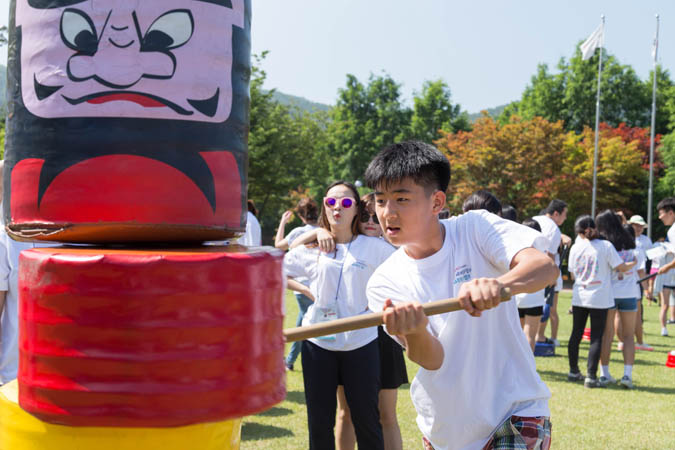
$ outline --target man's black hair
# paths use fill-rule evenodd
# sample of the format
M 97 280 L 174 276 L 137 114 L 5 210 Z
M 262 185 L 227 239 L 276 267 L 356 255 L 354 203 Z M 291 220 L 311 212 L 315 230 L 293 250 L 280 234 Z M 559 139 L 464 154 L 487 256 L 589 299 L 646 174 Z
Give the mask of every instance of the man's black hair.
M 475 210 L 483 209 L 497 215 L 501 214 L 502 206 L 498 199 L 490 192 L 485 190 L 479 190 L 470 195 L 465 201 L 462 208 L 464 212 Z
M 662 199 L 657 205 L 657 210 L 671 211 L 675 212 L 675 197 L 669 197 Z
M 539 223 L 535 220 L 532 218 L 527 218 L 529 219 L 525 219 L 522 223 L 522 225 L 535 229 L 537 231 L 542 232 L 541 227 Z
M 552 215 L 556 212 L 560 214 L 562 214 L 565 209 L 567 208 L 567 204 L 563 201 L 558 199 L 555 199 L 551 201 L 546 209 L 546 214 Z
M 510 205 L 506 205 L 502 207 L 501 215 L 502 218 L 516 222 L 517 222 L 517 211 L 514 206 Z
M 386 186 L 410 178 L 417 184 L 423 187 L 428 194 L 437 190 L 444 192 L 447 190 L 450 179 L 450 164 L 447 158 L 433 146 L 420 141 L 405 141 L 392 144 L 382 149 L 369 164 L 365 174 L 366 183 L 371 189 L 375 189 L 379 186 Z

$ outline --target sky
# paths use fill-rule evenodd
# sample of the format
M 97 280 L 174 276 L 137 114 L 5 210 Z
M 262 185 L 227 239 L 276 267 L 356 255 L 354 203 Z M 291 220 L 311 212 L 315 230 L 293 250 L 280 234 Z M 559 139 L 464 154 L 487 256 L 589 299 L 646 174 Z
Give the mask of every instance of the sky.
M 660 14 L 659 63 L 675 77 L 675 2 L 671 0 L 576 0 L 554 1 L 530 0 L 414 0 L 252 0 L 252 53 L 270 52 L 261 67 L 267 72 L 266 87 L 321 103 L 334 104 L 340 87 L 344 86 L 347 74 L 353 74 L 365 83 L 370 74 L 387 73 L 402 86 L 403 99 L 410 105 L 413 92 L 420 90 L 425 80 L 443 79 L 450 88 L 453 101 L 469 112 L 475 112 L 519 99 L 539 63 L 546 63 L 553 69 L 561 57 L 570 58 L 578 42 L 586 38 L 599 25 L 601 13 L 606 16 L 605 46 L 621 63 L 631 65 L 642 79 L 646 79 L 652 67 L 651 49 L 656 26 L 655 13 Z M 9 0 L 0 0 L 0 26 L 8 23 Z M 6 47 L 0 50 L 0 62 L 6 65 Z

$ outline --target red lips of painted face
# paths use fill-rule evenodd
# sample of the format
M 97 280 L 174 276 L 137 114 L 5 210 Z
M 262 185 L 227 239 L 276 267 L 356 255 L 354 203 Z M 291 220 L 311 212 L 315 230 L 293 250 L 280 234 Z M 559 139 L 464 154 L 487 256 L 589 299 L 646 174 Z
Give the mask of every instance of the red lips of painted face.
M 154 108 L 159 107 L 166 107 L 166 105 L 156 100 L 141 94 L 131 93 L 116 93 L 94 98 L 87 100 L 87 103 L 94 104 L 101 104 L 113 101 L 127 101 L 132 102 L 144 107 Z

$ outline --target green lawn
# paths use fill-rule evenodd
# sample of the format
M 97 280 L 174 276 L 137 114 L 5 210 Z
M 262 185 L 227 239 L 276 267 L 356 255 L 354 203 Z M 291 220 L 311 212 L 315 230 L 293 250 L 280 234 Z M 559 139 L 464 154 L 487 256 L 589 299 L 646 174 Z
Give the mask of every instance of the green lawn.
M 637 352 L 633 378 L 637 389 L 630 391 L 614 386 L 604 389 L 585 389 L 581 383 L 570 383 L 565 380 L 568 369 L 566 344 L 571 330 L 571 315 L 567 314 L 572 294 L 563 292 L 560 299 L 561 325 L 559 335 L 562 344 L 555 357 L 537 358 L 538 371 L 553 393 L 550 405 L 552 412 L 553 434 L 552 449 L 675 449 L 675 368 L 666 368 L 665 363 L 668 351 L 675 350 L 675 326 L 670 326 L 671 337 L 660 337 L 657 307 L 645 307 L 645 329 L 647 342 L 654 347 L 654 352 Z M 294 371 L 287 373 L 287 400 L 263 413 L 245 418 L 242 430 L 242 449 L 303 449 L 308 447 L 302 375 L 299 359 Z M 398 414 L 405 449 L 420 449 L 420 436 L 415 421 L 415 413 L 406 384 L 399 391 Z M 288 292 L 286 327 L 294 327 L 297 310 L 295 298 Z M 621 353 L 614 350 L 610 367 L 613 377 L 624 374 Z M 580 367 L 584 367 L 589 343 L 583 340 L 580 352 Z M 408 373 L 411 380 L 417 369 L 416 365 L 408 362 Z

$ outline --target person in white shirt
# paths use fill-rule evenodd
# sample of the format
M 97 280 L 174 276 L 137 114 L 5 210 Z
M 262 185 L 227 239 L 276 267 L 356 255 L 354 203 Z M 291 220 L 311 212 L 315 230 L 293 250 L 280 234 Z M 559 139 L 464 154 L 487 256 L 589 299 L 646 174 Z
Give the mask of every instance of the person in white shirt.
M 400 247 L 371 277 L 367 290 L 369 307 L 375 311 L 384 311 L 385 330 L 403 345 L 409 358 L 421 366 L 410 388 L 425 448 L 438 450 L 456 448 L 475 449 L 500 447 L 505 442 L 525 442 L 528 449 L 546 449 L 550 448 L 549 391 L 536 372 L 533 354 L 518 323 L 517 307 L 512 300 L 500 304 L 503 288 L 510 288 L 513 294 L 538 291 L 554 282 L 559 271 L 552 260 L 534 247 L 546 245 L 540 233 L 484 211 L 470 211 L 460 216 L 439 222 L 438 215 L 445 206 L 451 168 L 446 157 L 431 145 L 416 140 L 386 146 L 371 162 L 366 172 L 366 182 L 375 190 L 377 215 L 387 239 Z M 422 309 L 422 303 L 456 296 L 466 312 L 448 313 L 427 318 Z
M 245 234 L 237 240 L 238 244 L 246 246 L 258 246 L 262 245 L 261 240 L 261 228 L 256 216 L 258 212 L 252 200 L 247 201 L 248 212 L 247 210 L 247 220 Z
M 651 249 L 653 244 L 650 238 L 643 234 L 644 230 L 647 224 L 641 215 L 633 215 L 627 222 L 632 229 L 635 236 L 636 249 L 642 254 L 643 265 L 638 268 L 639 278 L 643 278 L 648 274 L 650 274 L 652 265 L 646 254 L 647 250 Z M 636 322 L 635 336 L 636 342 L 636 350 L 654 351 L 652 347 L 644 341 L 643 320 L 643 314 L 644 312 L 642 298 L 646 297 L 649 302 L 653 302 L 652 288 L 653 279 L 640 283 L 640 298 L 638 316 Z
M 675 277 L 671 271 L 675 266 L 675 257 L 672 260 L 661 266 L 658 271 L 659 277 L 663 277 L 663 288 L 660 294 L 661 303 L 660 320 L 662 329 L 661 336 L 668 336 L 667 324 L 675 324 L 675 300 L 672 295 L 675 285 Z M 675 245 L 675 227 L 671 226 L 675 223 L 675 197 L 669 197 L 663 199 L 657 204 L 658 216 L 665 226 L 669 226 L 667 234 L 667 240 L 671 245 Z M 667 314 L 670 306 L 670 319 L 667 320 Z
M 629 270 L 636 262 L 624 263 L 611 242 L 598 238 L 595 222 L 590 216 L 584 215 L 577 218 L 575 225 L 576 240 L 570 251 L 568 262 L 568 268 L 574 280 L 572 300 L 573 318 L 573 327 L 568 344 L 568 355 L 570 371 L 568 375 L 568 381 L 579 381 L 584 379 L 584 386 L 589 388 L 606 387 L 597 379 L 597 371 L 601 352 L 602 340 L 607 318 L 607 312 L 614 304 L 611 281 L 612 270 L 623 271 Z M 588 357 L 586 379 L 581 373 L 578 366 L 579 345 L 589 316 L 591 323 L 591 340 Z
M 359 233 L 358 224 L 362 208 L 357 189 L 350 183 L 339 181 L 328 187 L 319 221 L 320 227 L 329 230 L 335 238 L 336 246 L 335 251 L 327 254 L 314 247 L 300 246 L 292 249 L 285 255 L 284 264 L 288 278 L 305 277 L 310 281 L 310 290 L 315 300 L 304 316 L 303 325 L 307 325 L 369 313 L 365 290 L 368 280 L 377 267 L 390 256 L 395 249 L 382 239 L 364 236 Z M 301 354 L 308 421 L 310 449 L 335 449 L 336 390 L 339 384 L 343 384 L 346 399 L 350 409 L 359 448 L 384 449 L 382 430 L 379 419 L 378 396 L 380 385 L 379 349 L 377 339 L 377 328 L 367 328 L 303 341 Z
M 558 252 L 562 239 L 562 235 L 559 227 L 563 224 L 567 217 L 568 210 L 567 205 L 563 200 L 555 199 L 549 203 L 544 214 L 532 218 L 540 224 L 542 234 L 548 239 L 550 246 L 547 250 L 547 252 L 557 265 L 560 266 L 560 258 Z M 557 279 L 555 285 L 547 289 L 547 295 L 553 297 L 548 303 L 550 308 L 546 316 L 550 318 L 551 326 L 551 336 L 550 341 L 545 335 L 548 320 L 544 319 L 540 325 L 537 335 L 537 341 L 542 342 L 548 342 L 553 343 L 556 347 L 560 345 L 557 335 L 559 324 L 559 317 L 557 311 L 558 293 L 562 288 L 562 277 L 560 273 Z
M 644 264 L 641 253 L 635 249 L 635 238 L 624 229 L 619 215 L 610 210 L 606 210 L 597 215 L 595 220 L 598 233 L 600 237 L 612 243 L 624 263 L 633 263 L 633 267 L 626 271 L 613 271 L 611 279 L 612 295 L 614 302 L 613 306 L 608 310 L 607 323 L 604 330 L 601 353 L 601 367 L 602 375 L 598 381 L 602 384 L 606 384 L 616 382 L 609 372 L 609 365 L 615 328 L 615 318 L 621 323 L 621 331 L 620 340 L 623 344 L 624 374 L 618 384 L 629 389 L 633 387 L 632 378 L 632 372 L 635 351 L 634 336 L 640 290 L 638 283 L 638 268 Z
M 297 215 L 304 224 L 304 225 L 293 229 L 287 236 L 284 236 L 286 224 L 293 215 L 293 211 L 287 211 L 283 213 L 277 232 L 275 239 L 275 247 L 282 250 L 287 250 L 296 238 L 306 232 L 317 228 L 317 224 L 319 213 L 318 205 L 310 198 L 307 197 L 300 200 L 297 205 L 295 211 Z M 294 292 L 298 306 L 298 316 L 296 322 L 296 327 L 301 325 L 304 315 L 309 307 L 312 303 L 312 299 L 308 296 L 300 292 Z M 301 342 L 297 341 L 292 344 L 288 355 L 285 360 L 286 369 L 293 371 L 295 362 L 301 351 Z M 299 276 L 296 281 L 306 286 L 309 286 L 309 280 Z
M 543 310 L 546 299 L 545 296 L 545 290 L 541 290 L 533 293 L 522 293 L 515 296 L 519 314 L 521 326 L 531 348 L 533 353 L 536 345 L 536 336 L 539 329 L 540 319 L 543 314 Z M 541 232 L 540 224 L 533 219 L 525 219 L 522 224 L 535 230 Z

